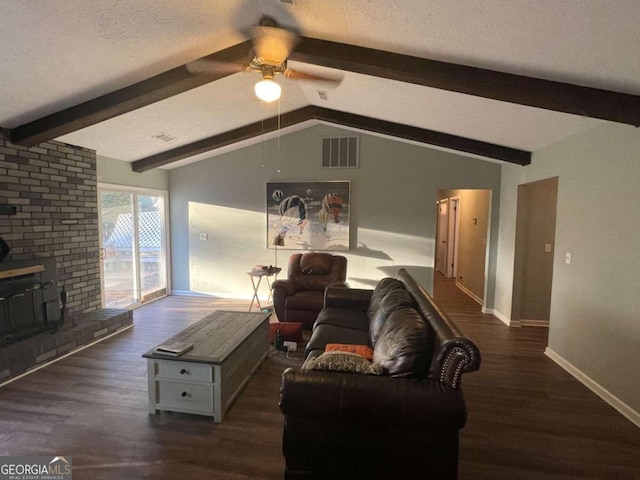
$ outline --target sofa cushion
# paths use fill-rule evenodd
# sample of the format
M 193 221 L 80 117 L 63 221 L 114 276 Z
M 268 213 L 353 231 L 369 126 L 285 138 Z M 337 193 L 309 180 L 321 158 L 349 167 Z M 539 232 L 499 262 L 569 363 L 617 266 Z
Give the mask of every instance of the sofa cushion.
M 370 318 L 378 309 L 380 300 L 390 291 L 396 289 L 404 289 L 403 283 L 391 277 L 387 277 L 380 280 L 377 284 L 372 293 L 369 308 L 367 313 Z
M 336 351 L 352 353 L 359 355 L 372 362 L 373 356 L 373 349 L 370 347 L 365 345 L 349 344 L 335 343 L 331 343 L 326 345 L 325 352 L 329 352 Z
M 391 377 L 417 377 L 426 378 L 433 351 L 433 334 L 420 315 L 415 309 L 403 307 L 393 312 L 389 316 L 381 330 L 374 349 L 374 362 L 380 364 Z
M 360 330 L 365 331 L 369 331 L 369 321 L 367 315 L 363 311 L 331 307 L 326 307 L 322 309 L 315 322 L 314 328 L 319 325 L 330 325 Z
M 369 335 L 368 331 L 329 325 L 317 325 L 314 329 L 310 339 L 306 347 L 306 351 L 319 350 L 324 351 L 327 344 L 332 343 L 358 344 L 365 345 L 369 345 Z
M 405 307 L 415 307 L 415 301 L 407 291 L 403 288 L 393 288 L 384 295 L 378 302 L 378 309 L 369 316 L 369 332 L 371 345 L 375 346 L 377 340 L 380 334 L 381 330 L 390 314 L 399 309 Z
M 317 357 L 310 358 L 304 363 L 302 368 L 306 370 L 316 370 L 331 371 L 377 375 L 382 375 L 383 369 L 381 366 L 371 362 L 360 355 L 352 353 L 335 351 L 333 352 L 326 352 Z

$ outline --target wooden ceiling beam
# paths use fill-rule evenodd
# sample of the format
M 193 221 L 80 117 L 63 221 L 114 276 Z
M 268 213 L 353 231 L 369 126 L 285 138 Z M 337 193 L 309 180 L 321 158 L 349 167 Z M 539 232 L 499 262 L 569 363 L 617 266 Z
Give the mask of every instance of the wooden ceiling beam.
M 9 130 L 12 143 L 24 146 L 32 146 L 135 110 L 227 76 L 232 73 L 223 73 L 214 75 L 206 74 L 193 74 L 183 65 L 127 87 L 115 91 Z M 237 63 L 245 61 L 252 44 L 251 41 L 246 41 L 205 57 L 215 61 Z
M 405 82 L 528 106 L 640 126 L 640 96 L 592 88 L 432 60 L 307 37 L 303 37 L 301 42 L 290 56 L 292 60 Z M 11 129 L 3 129 L 1 135 L 18 145 L 31 146 L 104 121 L 224 77 L 229 73 L 213 75 L 193 74 L 184 65 L 143 81 Z M 252 45 L 249 40 L 204 57 L 219 62 L 242 63 Z
M 640 96 L 530 77 L 474 67 L 449 63 L 307 37 L 303 38 L 289 58 L 293 60 L 368 75 L 507 102 L 555 111 L 640 126 Z
M 282 114 L 278 124 L 278 117 L 273 117 L 241 127 L 163 152 L 132 162 L 132 170 L 140 173 L 187 158 L 204 153 L 267 133 L 275 131 L 279 128 L 285 128 L 313 118 L 309 115 L 311 107 L 303 107 L 303 108 Z
M 197 155 L 208 152 L 242 141 L 310 120 L 316 120 L 404 139 L 521 165 L 529 165 L 532 153 L 525 151 L 420 128 L 315 106 L 309 106 L 282 114 L 279 122 L 276 116 L 186 145 L 132 162 L 132 170 L 139 173 Z

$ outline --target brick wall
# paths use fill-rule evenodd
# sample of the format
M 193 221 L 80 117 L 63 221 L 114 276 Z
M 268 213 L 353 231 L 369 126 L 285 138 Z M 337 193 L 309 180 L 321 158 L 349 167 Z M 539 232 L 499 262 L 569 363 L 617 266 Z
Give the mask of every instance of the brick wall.
M 0 138 L 0 204 L 16 205 L 19 212 L 15 215 L 0 215 L 0 236 L 11 246 L 11 252 L 5 261 L 55 256 L 57 260 L 59 285 L 65 287 L 68 295 L 68 316 L 94 311 L 101 306 L 99 267 L 99 244 L 96 169 L 96 155 L 94 151 L 54 141 L 44 143 L 28 148 L 14 145 Z

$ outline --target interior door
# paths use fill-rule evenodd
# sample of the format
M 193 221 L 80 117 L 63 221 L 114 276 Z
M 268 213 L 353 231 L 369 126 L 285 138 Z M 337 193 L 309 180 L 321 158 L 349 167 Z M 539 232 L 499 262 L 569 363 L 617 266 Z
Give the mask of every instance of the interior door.
M 438 217 L 436 241 L 437 246 L 436 249 L 436 270 L 446 276 L 447 272 L 448 238 L 449 223 L 448 214 L 449 201 L 446 199 L 438 202 Z

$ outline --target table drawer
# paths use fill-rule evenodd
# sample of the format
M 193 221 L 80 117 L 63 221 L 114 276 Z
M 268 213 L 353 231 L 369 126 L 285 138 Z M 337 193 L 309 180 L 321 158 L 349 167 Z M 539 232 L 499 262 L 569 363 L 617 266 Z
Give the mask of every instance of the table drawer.
M 166 361 L 157 361 L 156 374 L 156 378 L 161 379 L 172 379 L 191 382 L 205 382 L 209 383 L 213 382 L 213 368 L 209 365 L 184 362 Z
M 157 381 L 157 403 L 156 408 L 163 410 L 169 410 L 189 412 L 196 412 L 209 415 L 213 415 L 213 385 L 205 385 L 166 381 Z

